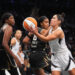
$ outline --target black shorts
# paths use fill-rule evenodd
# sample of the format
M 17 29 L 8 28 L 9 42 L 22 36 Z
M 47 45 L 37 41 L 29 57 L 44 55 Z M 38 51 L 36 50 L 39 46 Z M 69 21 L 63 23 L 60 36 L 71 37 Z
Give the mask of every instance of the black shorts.
M 31 52 L 31 53 L 29 57 L 29 61 L 32 68 L 37 68 L 35 69 L 42 68 L 43 68 L 49 65 L 49 62 L 48 57 L 46 53 L 47 52 L 41 51 L 35 51 Z
M 11 59 L 14 63 L 12 64 L 16 65 L 15 64 L 14 60 L 10 58 L 9 57 L 5 50 L 0 50 L 0 68 L 1 70 L 10 69 L 10 66 L 14 66 L 10 64 L 12 63 L 10 61 Z

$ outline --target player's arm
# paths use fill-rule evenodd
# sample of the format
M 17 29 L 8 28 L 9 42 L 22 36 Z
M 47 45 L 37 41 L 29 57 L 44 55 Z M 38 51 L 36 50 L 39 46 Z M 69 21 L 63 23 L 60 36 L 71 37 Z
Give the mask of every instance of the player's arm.
M 64 36 L 61 37 L 62 33 L 63 34 L 62 30 L 57 30 L 57 31 L 51 34 L 50 34 L 47 36 L 42 35 L 37 32 L 34 32 L 35 35 L 41 40 L 47 42 L 55 39 L 58 38 L 62 38 Z
M 27 43 L 28 44 L 30 40 L 31 39 L 27 36 L 25 36 L 24 40 L 23 38 L 23 43 Z
M 23 43 L 28 44 L 30 40 L 31 39 L 27 36 L 25 36 L 24 40 L 23 38 Z
M 16 44 L 16 42 L 15 38 L 12 38 L 11 41 L 10 45 L 11 43 L 11 47 L 12 46 Z
M 28 36 L 27 34 L 23 40 L 23 44 L 24 43 L 28 44 L 33 34 L 30 32 L 29 31 Z

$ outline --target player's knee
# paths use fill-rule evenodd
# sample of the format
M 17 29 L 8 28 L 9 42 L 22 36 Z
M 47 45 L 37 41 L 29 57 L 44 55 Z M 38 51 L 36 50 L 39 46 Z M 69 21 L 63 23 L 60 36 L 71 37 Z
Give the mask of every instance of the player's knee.
M 75 69 L 71 69 L 73 70 L 69 71 L 70 75 L 75 75 Z

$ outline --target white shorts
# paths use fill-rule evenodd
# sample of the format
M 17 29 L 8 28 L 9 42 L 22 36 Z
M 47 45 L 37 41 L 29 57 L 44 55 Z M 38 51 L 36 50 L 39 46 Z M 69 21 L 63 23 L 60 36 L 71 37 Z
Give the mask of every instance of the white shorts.
M 73 60 L 73 58 L 70 52 L 69 51 L 65 53 L 55 54 L 51 56 L 51 62 L 52 62 L 51 66 L 51 70 L 54 71 L 61 71 L 65 70 L 69 71 L 73 69 L 74 67 L 75 69 L 75 64 Z

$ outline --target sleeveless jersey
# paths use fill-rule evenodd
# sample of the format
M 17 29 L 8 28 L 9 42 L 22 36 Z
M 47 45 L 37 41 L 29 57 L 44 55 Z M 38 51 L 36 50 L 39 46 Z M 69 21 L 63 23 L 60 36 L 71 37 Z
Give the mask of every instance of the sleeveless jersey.
M 45 44 L 47 44 L 36 37 L 38 36 L 34 35 L 33 36 L 31 42 L 31 50 L 34 51 L 43 51 L 43 49 L 45 48 Z M 38 28 L 38 32 L 40 33 L 42 29 L 43 28 Z
M 18 41 L 17 40 L 14 36 L 15 41 L 16 39 L 16 44 L 12 46 L 12 52 L 15 54 L 17 54 L 18 50 L 19 52 L 20 42 Z
M 68 51 L 68 49 L 65 42 L 65 37 L 62 39 L 58 39 L 60 38 L 54 39 L 56 40 L 49 41 L 49 43 L 51 50 L 52 53 L 58 53 L 62 52 L 60 53 Z M 49 34 L 51 34 L 55 32 L 57 30 L 62 30 L 61 27 L 59 27 L 54 31 L 52 33 L 52 28 L 50 29 Z
M 4 48 L 2 45 L 3 38 L 4 34 L 4 31 L 8 24 L 4 24 L 3 27 L 0 28 L 0 49 L 3 50 Z
M 0 65 L 0 69 L 4 70 L 2 69 L 6 70 L 4 69 L 9 69 L 10 67 L 11 66 L 16 67 L 13 59 L 8 52 L 7 52 L 2 44 L 4 33 L 4 31 L 8 25 L 9 24 L 4 24 L 2 28 L 1 26 L 0 33 L 0 60 L 1 58 Z M 10 43 L 10 39 L 8 43 L 9 45 Z

